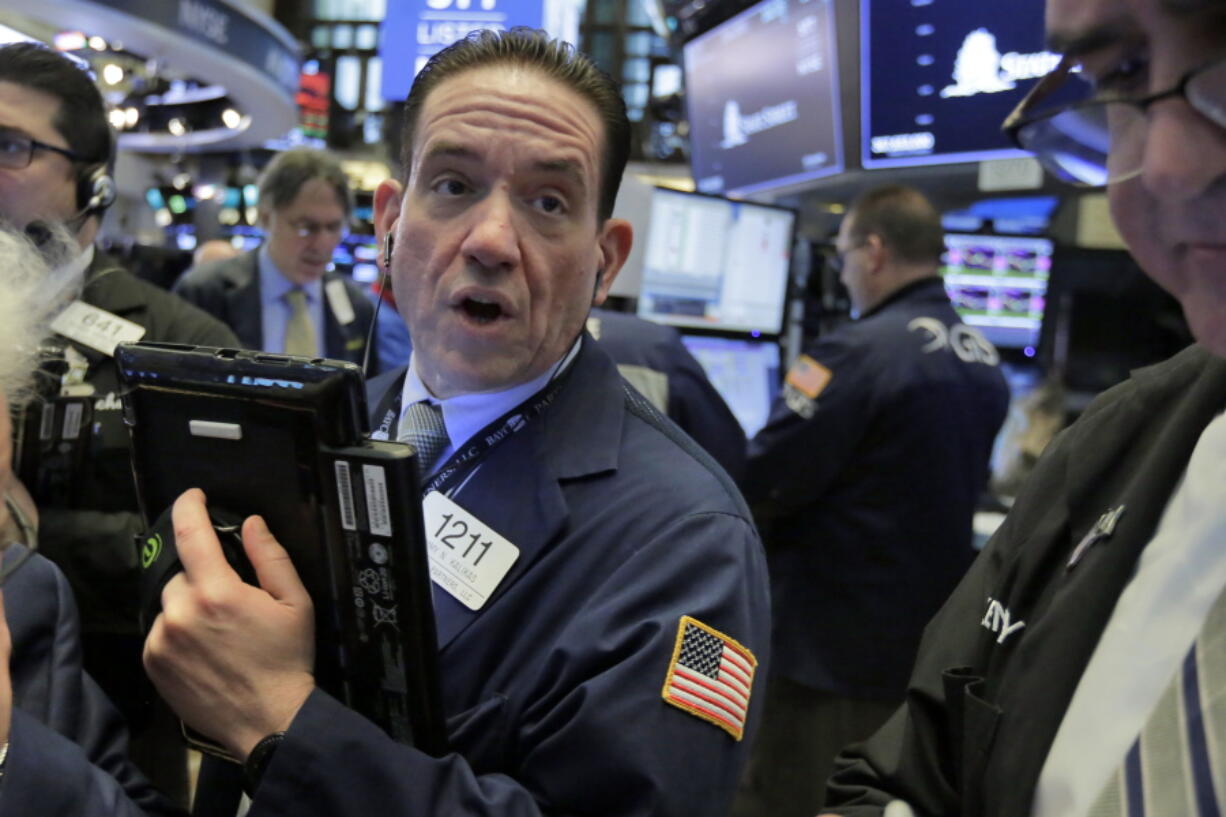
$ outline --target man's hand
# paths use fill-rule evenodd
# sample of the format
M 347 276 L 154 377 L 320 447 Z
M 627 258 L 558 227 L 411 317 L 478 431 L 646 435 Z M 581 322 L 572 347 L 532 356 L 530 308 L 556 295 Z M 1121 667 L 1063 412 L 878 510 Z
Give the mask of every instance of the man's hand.
M 249 517 L 241 528 L 244 548 L 260 583 L 259 588 L 244 583 L 226 561 L 208 516 L 203 493 L 195 489 L 185 492 L 176 502 L 172 512 L 178 554 L 185 570 L 168 583 L 162 593 L 162 609 L 145 643 L 143 664 L 162 696 L 189 726 L 218 741 L 239 758 L 245 758 L 259 740 L 274 731 L 286 730 L 314 687 L 313 669 L 314 647 L 312 603 L 288 557 L 260 517 Z

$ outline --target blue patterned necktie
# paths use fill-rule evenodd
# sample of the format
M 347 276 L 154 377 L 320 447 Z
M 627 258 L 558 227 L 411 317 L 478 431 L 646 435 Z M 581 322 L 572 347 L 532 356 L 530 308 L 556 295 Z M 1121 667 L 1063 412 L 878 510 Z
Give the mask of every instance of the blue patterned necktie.
M 1220 817 L 1226 805 L 1226 589 L 1212 603 L 1198 634 L 1120 765 L 1088 812 L 1088 817 Z M 1226 497 L 1226 461 L 1217 453 L 1223 449 L 1224 418 L 1220 417 L 1207 427 L 1189 462 L 1184 482 L 1171 500 L 1166 513 L 1175 515 L 1182 536 L 1220 548 L 1226 528 L 1220 510 Z
M 1199 638 L 1194 642 L 1120 766 L 1110 779 L 1089 811 L 1088 817 L 1165 817 L 1172 814 L 1182 817 L 1218 817 L 1226 800 L 1226 655 L 1226 592 L 1213 605 Z
M 440 406 L 423 400 L 409 405 L 402 414 L 398 430 L 398 441 L 410 443 L 417 451 L 420 474 L 424 475 L 431 472 L 431 467 L 449 444 L 449 439 L 444 423 Z

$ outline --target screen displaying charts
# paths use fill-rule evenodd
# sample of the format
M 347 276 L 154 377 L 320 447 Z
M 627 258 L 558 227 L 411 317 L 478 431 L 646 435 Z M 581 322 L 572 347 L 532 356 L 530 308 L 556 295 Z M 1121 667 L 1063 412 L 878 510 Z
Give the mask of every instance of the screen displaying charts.
M 683 335 L 682 339 L 690 353 L 699 361 L 713 385 L 721 395 L 744 430 L 747 437 L 751 437 L 766 424 L 772 403 L 779 391 L 780 375 L 780 347 L 773 341 L 690 335 Z
M 1029 349 L 1032 356 L 1039 339 L 1051 266 L 1052 241 L 1039 238 L 977 235 L 946 234 L 942 270 L 946 288 L 955 308 L 966 324 L 977 328 L 995 345 L 1002 348 Z
M 782 330 L 796 212 L 788 209 L 658 188 L 652 193 L 650 218 L 637 311 L 639 316 L 663 324 L 756 334 L 779 334 Z
M 690 129 L 692 171 L 698 191 L 709 193 L 745 193 L 793 184 L 840 172 L 844 167 L 839 99 L 833 0 L 765 0 L 684 45 L 685 95 Z
M 1003 121 L 1033 84 L 1056 66 L 1060 57 L 1043 49 L 1043 2 L 1004 3 L 975 0 L 861 0 L 861 99 L 862 165 L 867 168 L 973 161 L 1024 156 L 1000 129 Z

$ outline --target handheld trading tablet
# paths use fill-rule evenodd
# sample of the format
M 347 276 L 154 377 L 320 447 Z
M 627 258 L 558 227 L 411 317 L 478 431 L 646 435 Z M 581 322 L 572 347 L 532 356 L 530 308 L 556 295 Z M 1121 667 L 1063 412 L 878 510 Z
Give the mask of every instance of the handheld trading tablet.
M 115 351 L 139 501 L 150 534 L 142 541 L 142 617 L 147 631 L 159 611 L 161 587 L 180 570 L 170 524 L 153 525 L 187 488 L 203 488 L 224 546 L 228 542 L 225 521 L 259 513 L 288 552 L 313 601 L 316 615 L 316 681 L 319 687 L 382 727 L 392 738 L 439 756 L 446 751 L 437 669 L 437 647 L 414 449 L 402 443 L 370 440 L 361 368 L 345 362 L 173 344 L 122 343 Z M 245 578 L 251 575 L 241 547 L 230 543 L 225 556 Z M 224 754 L 197 735 L 188 736 L 201 750 Z

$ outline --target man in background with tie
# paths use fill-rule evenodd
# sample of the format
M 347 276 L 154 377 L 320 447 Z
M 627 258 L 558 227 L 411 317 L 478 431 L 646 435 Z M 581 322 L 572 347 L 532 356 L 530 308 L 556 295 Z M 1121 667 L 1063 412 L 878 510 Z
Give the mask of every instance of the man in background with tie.
M 904 800 L 916 814 L 1021 817 L 1218 815 L 1226 808 L 1226 321 L 1226 3 L 1221 0 L 1047 0 L 1047 39 L 1064 60 L 1011 115 L 1005 127 L 1061 179 L 1106 186 L 1114 221 L 1145 272 L 1178 298 L 1198 343 L 1166 362 L 1140 371 L 1101 397 L 1046 450 L 1001 528 L 926 632 L 904 706 L 870 741 L 846 750 L 831 781 L 826 807 L 841 816 L 906 812 L 892 800 Z M 1082 92 L 1073 106 L 1050 102 L 1055 90 Z
M 362 362 L 374 307 L 360 286 L 348 277 L 330 270 L 333 252 L 346 234 L 353 203 L 348 181 L 338 161 L 325 151 L 295 149 L 277 155 L 259 177 L 259 216 L 266 238 L 261 247 L 240 256 L 190 268 L 175 285 L 174 292 L 230 325 L 244 347 L 272 352 Z
M 769 590 L 762 548 L 743 501 L 723 469 L 622 380 L 612 359 L 583 331 L 591 306 L 603 302 L 631 247 L 631 226 L 610 216 L 630 147 L 630 123 L 615 83 L 572 47 L 533 30 L 478 31 L 435 55 L 418 75 L 406 102 L 401 181 L 385 181 L 375 194 L 375 224 L 414 345 L 409 365 L 371 383 L 376 428 L 417 447 L 423 494 L 393 501 L 421 502 L 431 557 L 443 706 L 453 753 L 439 759 L 397 742 L 314 686 L 311 670 L 311 604 L 284 552 L 255 516 L 245 521 L 244 544 L 262 587 L 243 585 L 222 555 L 199 492 L 187 492 L 175 505 L 176 546 L 186 571 L 166 584 L 163 610 L 146 641 L 146 668 L 183 719 L 245 759 L 254 801 L 250 814 L 419 816 L 571 814 L 668 817 L 725 814 L 758 719 L 758 691 L 769 639 Z

